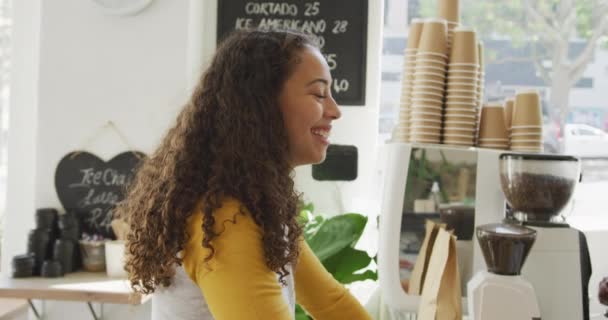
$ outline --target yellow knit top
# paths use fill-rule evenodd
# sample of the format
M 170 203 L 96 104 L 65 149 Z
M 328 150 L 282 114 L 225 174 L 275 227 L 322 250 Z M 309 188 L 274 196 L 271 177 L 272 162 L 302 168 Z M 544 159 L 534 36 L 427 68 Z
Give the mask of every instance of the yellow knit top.
M 239 214 L 240 201 L 228 198 L 214 214 L 216 222 L 214 231 L 221 234 L 213 240 L 214 255 L 207 265 L 204 261 L 209 251 L 201 246 L 203 235 L 202 226 L 202 213 L 199 209 L 189 218 L 187 230 L 190 237 L 184 251 L 183 266 L 189 276 L 200 288 L 212 314 L 216 320 L 240 320 L 245 319 L 258 320 L 292 320 L 294 312 L 288 306 L 282 295 L 281 285 L 277 280 L 277 275 L 266 266 L 262 241 L 262 230 L 254 221 L 249 212 Z M 297 302 L 316 319 L 321 320 L 346 319 L 353 320 L 372 319 L 358 301 L 339 283 L 325 269 L 305 242 L 300 241 L 301 254 L 293 269 Z

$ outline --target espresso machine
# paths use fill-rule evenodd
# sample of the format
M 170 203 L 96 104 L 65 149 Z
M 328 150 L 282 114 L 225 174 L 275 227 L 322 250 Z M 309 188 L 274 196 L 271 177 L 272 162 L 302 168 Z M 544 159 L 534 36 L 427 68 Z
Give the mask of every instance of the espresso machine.
M 580 179 L 580 162 L 576 157 L 556 155 L 508 153 L 499 155 L 500 183 L 510 210 L 505 222 L 523 225 L 536 231 L 536 241 L 529 254 L 521 273 L 534 287 L 539 303 L 542 318 L 556 320 L 589 319 L 588 283 L 591 275 L 591 264 L 585 234 L 569 226 L 561 214 L 569 203 L 575 188 Z

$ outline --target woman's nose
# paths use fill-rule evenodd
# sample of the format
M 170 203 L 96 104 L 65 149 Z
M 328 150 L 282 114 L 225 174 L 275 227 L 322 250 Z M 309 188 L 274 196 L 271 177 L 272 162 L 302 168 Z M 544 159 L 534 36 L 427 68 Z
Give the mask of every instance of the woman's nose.
M 333 97 L 332 96 L 329 100 L 328 98 L 325 108 L 325 112 L 326 116 L 335 120 L 339 119 L 341 116 L 341 111 L 339 107 Z

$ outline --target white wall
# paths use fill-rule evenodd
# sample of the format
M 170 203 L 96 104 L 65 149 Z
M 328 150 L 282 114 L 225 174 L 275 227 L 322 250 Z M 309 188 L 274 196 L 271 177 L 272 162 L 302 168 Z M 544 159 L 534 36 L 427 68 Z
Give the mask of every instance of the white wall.
M 13 71 L 9 146 L 8 189 L 2 253 L 2 272 L 10 272 L 10 258 L 26 251 L 27 232 L 34 227 L 34 210 L 39 207 L 61 207 L 54 189 L 54 174 L 57 163 L 68 152 L 84 148 L 106 160 L 129 148 L 112 129 L 100 129 L 111 120 L 126 137 L 131 146 L 147 153 L 152 151 L 187 98 L 188 60 L 188 31 L 189 1 L 154 1 L 144 12 L 134 16 L 112 16 L 104 14 L 92 1 L 72 0 L 52 1 L 14 0 L 14 67 Z M 90 318 L 87 307 L 82 303 L 46 302 L 47 319 L 76 319 Z M 149 304 L 141 308 L 106 306 L 104 313 L 112 318 L 149 318 Z
M 34 216 L 35 200 L 34 196 L 36 153 L 37 107 L 39 40 L 40 18 L 40 3 L 36 1 L 13 1 L 13 17 L 11 90 L 10 105 L 12 106 L 9 119 L 8 154 L 8 162 L 6 208 L 6 212 L 3 218 L 2 262 L 1 267 L 2 272 L 10 272 L 10 260 L 13 255 L 25 252 L 27 231 L 34 223 Z

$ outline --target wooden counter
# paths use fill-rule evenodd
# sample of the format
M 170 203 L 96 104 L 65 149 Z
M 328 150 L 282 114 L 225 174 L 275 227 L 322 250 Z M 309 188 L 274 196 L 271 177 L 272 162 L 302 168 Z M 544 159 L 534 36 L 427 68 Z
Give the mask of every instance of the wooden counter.
M 47 278 L 37 277 L 13 279 L 5 274 L 0 274 L 0 298 L 14 298 L 32 300 L 53 300 L 76 301 L 117 304 L 125 304 L 138 305 L 146 302 L 152 297 L 149 295 L 143 295 L 132 291 L 126 280 L 108 278 L 105 273 L 77 272 L 58 278 Z

